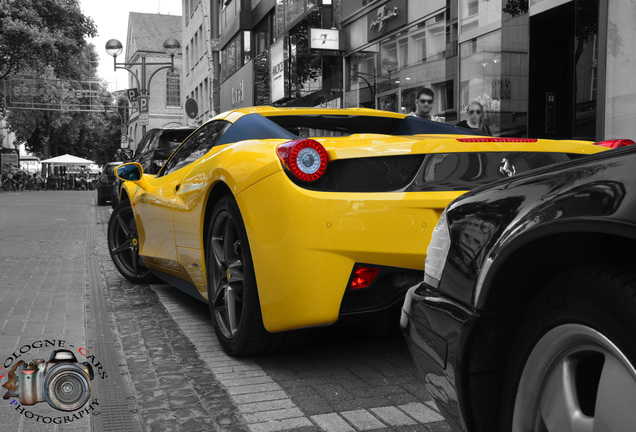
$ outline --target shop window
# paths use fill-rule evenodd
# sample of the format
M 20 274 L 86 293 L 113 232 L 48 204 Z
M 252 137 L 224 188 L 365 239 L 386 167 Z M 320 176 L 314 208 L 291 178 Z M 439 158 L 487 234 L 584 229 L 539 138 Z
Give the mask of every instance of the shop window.
M 166 106 L 179 107 L 180 105 L 180 76 L 178 71 L 174 70 L 175 71 L 168 71 L 166 74 Z
M 494 135 L 498 135 L 500 120 L 501 88 L 508 86 L 501 81 L 501 31 L 497 30 L 461 44 L 460 49 L 461 97 L 460 115 L 459 119 L 462 120 L 466 118 L 465 108 L 473 101 L 477 101 L 481 103 L 484 109 L 484 121 L 490 128 Z
M 295 24 L 300 17 L 307 14 L 317 7 L 317 0 L 276 0 L 275 13 L 275 36 L 277 37 L 283 34 L 288 29 Z
M 224 81 L 235 73 L 245 64 L 250 61 L 252 57 L 251 48 L 251 31 L 245 31 L 237 34 L 225 47 L 221 52 L 221 80 Z

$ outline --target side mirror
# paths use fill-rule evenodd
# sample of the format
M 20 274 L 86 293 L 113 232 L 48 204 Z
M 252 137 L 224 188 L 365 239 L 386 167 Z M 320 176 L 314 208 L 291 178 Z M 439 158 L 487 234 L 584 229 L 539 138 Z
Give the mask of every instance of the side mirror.
M 115 169 L 115 175 L 120 179 L 124 181 L 129 181 L 136 182 L 142 180 L 143 170 L 142 166 L 138 163 L 124 163 L 126 164 L 118 165 Z

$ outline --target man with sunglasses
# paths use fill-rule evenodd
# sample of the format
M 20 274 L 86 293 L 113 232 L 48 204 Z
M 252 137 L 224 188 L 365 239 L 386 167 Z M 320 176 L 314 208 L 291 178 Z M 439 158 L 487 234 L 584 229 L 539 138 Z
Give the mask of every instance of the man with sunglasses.
M 412 112 L 408 115 L 428 120 L 440 122 L 444 122 L 444 118 L 437 116 L 431 114 L 433 106 L 434 100 L 434 93 L 431 89 L 424 87 L 419 91 L 416 101 L 416 110 Z

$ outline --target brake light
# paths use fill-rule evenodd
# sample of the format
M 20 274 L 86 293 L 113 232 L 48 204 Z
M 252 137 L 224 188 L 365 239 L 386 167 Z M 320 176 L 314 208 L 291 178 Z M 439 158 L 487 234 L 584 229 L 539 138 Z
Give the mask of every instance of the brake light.
M 527 138 L 512 138 L 490 137 L 481 137 L 477 138 L 457 138 L 457 141 L 461 142 L 472 143 L 485 143 L 492 142 L 513 143 L 524 143 L 537 142 L 539 139 Z
M 326 169 L 328 160 L 327 153 L 324 147 L 318 142 L 312 139 L 301 139 L 288 142 L 278 146 L 277 153 L 284 167 L 290 171 L 297 178 L 302 181 L 311 182 L 318 180 L 324 173 Z
M 611 140 L 603 141 L 595 143 L 595 145 L 602 146 L 613 149 L 628 146 L 635 144 L 636 143 L 632 140 L 628 139 L 614 139 L 616 140 Z
M 369 287 L 373 282 L 379 273 L 379 269 L 377 268 L 365 266 L 357 266 L 352 279 L 350 286 L 351 289 L 359 289 Z

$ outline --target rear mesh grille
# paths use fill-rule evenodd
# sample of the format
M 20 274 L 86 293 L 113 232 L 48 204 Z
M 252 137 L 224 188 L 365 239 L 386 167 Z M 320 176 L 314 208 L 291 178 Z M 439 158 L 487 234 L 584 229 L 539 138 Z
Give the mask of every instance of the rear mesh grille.
M 347 289 L 342 301 L 340 311 L 340 315 L 368 312 L 385 309 L 391 306 L 397 302 L 403 300 L 407 290 L 411 287 L 421 282 L 424 277 L 424 272 L 413 270 L 389 273 L 382 276 L 371 286 L 365 289 L 355 290 Z
M 314 183 L 307 184 L 298 181 L 292 174 L 288 177 L 295 182 L 300 186 L 307 189 L 319 191 L 346 192 L 389 192 L 404 189 L 412 182 L 422 163 L 424 155 L 406 155 L 402 156 L 391 156 L 345 159 L 340 159 L 330 162 L 324 176 Z

